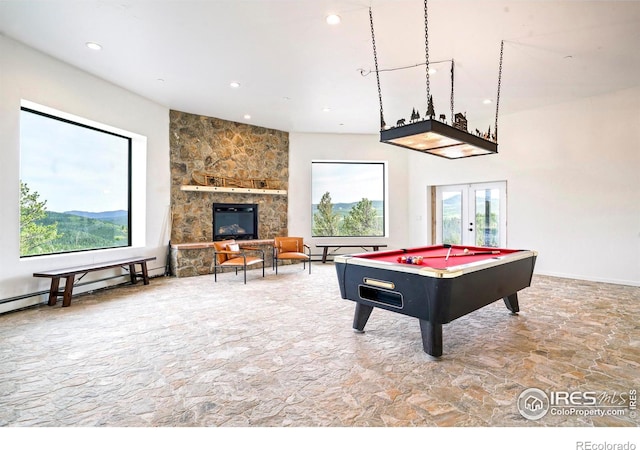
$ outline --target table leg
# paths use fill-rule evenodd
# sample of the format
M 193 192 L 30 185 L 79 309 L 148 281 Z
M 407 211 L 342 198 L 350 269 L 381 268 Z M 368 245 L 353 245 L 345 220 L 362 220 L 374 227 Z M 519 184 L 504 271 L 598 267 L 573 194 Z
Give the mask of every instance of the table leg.
M 432 323 L 430 321 L 419 319 L 424 351 L 431 356 L 436 357 L 440 357 L 443 353 L 442 349 L 443 345 L 442 332 L 442 324 Z
M 66 307 L 70 306 L 71 303 L 72 293 L 74 282 L 75 275 L 70 275 L 66 277 L 65 278 L 65 284 L 63 296 L 63 302 L 62 307 Z
M 517 296 L 517 292 L 513 294 L 503 298 L 504 302 L 506 306 L 511 312 L 513 314 L 517 314 L 519 311 L 519 304 Z
M 58 296 L 59 288 L 60 277 L 53 277 L 51 280 L 51 284 L 50 289 L 48 303 L 49 306 L 53 306 L 56 304 Z
M 373 309 L 373 307 L 371 306 L 359 303 L 356 303 L 356 306 L 353 323 L 353 328 L 358 331 L 363 332 L 365 326 L 368 320 Z
M 328 247 L 325 247 L 323 248 L 322 263 L 326 263 L 328 251 Z

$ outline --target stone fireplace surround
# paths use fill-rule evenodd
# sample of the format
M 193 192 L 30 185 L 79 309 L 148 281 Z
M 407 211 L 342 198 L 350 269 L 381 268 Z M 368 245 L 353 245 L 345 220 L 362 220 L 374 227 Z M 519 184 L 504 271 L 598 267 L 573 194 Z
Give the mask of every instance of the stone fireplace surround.
M 212 273 L 212 246 L 207 244 L 213 240 L 212 213 L 213 203 L 246 203 L 259 205 L 258 230 L 259 241 L 247 241 L 263 249 L 265 253 L 265 268 L 272 264 L 271 245 L 274 236 L 288 235 L 287 222 L 288 196 L 239 192 L 218 192 L 182 190 L 183 186 L 197 185 L 193 179 L 194 171 L 211 173 L 217 176 L 239 179 L 271 179 L 281 190 L 288 190 L 288 162 L 289 134 L 285 132 L 171 110 L 170 115 L 171 214 L 171 273 L 178 277 L 194 276 Z

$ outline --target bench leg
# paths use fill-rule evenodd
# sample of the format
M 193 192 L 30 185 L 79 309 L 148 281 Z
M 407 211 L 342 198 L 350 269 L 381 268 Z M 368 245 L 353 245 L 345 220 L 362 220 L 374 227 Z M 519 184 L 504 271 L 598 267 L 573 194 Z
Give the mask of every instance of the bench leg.
M 51 279 L 51 283 L 49 295 L 48 304 L 49 306 L 53 306 L 56 304 L 58 296 L 59 290 L 60 277 L 55 277 Z
M 138 278 L 143 278 L 143 285 L 149 285 L 149 280 L 148 271 L 146 261 L 143 261 L 139 263 L 141 267 L 141 273 L 139 276 L 136 271 L 136 267 L 135 263 L 129 265 L 129 270 L 131 282 L 132 284 L 136 284 Z
M 322 263 L 326 263 L 328 251 L 328 247 L 324 247 L 323 252 L 322 259 Z
M 141 265 L 143 280 L 144 285 L 149 285 L 149 279 L 146 261 L 142 261 Z
M 65 277 L 65 284 L 63 296 L 63 302 L 62 307 L 66 307 L 70 306 L 71 303 L 72 293 L 74 282 L 75 275 L 72 275 Z
M 136 284 L 137 280 L 137 276 L 136 271 L 135 264 L 130 264 L 129 267 L 129 271 L 131 282 L 132 284 Z

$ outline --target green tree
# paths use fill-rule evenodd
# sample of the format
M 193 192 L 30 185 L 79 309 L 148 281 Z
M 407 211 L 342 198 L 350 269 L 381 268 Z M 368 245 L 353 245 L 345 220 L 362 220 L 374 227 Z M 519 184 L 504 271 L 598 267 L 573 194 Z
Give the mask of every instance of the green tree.
M 378 235 L 380 234 L 377 217 L 377 213 L 370 200 L 363 198 L 349 212 L 344 221 L 344 225 L 345 234 L 351 236 L 367 236 Z
M 46 200 L 40 202 L 38 192 L 31 192 L 26 183 L 20 182 L 20 252 L 21 256 L 25 256 L 50 252 L 53 248 L 52 242 L 62 236 L 57 231 L 57 223 L 47 225 L 43 225 L 39 222 L 47 216 L 46 207 Z
M 329 192 L 325 192 L 322 197 L 318 206 L 318 211 L 313 216 L 313 236 L 338 236 L 338 227 L 340 219 L 339 214 L 333 212 L 333 205 L 331 202 L 331 197 Z

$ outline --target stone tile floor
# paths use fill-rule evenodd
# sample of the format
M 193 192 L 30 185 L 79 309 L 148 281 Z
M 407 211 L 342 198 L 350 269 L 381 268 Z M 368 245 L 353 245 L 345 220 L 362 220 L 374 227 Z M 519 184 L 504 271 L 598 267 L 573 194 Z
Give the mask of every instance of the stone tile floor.
M 375 309 L 363 334 L 355 334 L 351 327 L 355 303 L 340 298 L 333 264 L 314 264 L 311 276 L 296 265 L 282 267 L 277 277 L 270 269 L 262 279 L 259 271 L 249 271 L 247 285 L 232 273 L 221 274 L 215 284 L 212 276 L 152 279 L 150 285 L 124 286 L 75 297 L 70 308 L 41 306 L 0 316 L 0 426 L 19 427 L 246 427 L 634 427 L 640 424 L 628 409 L 621 417 L 546 416 L 536 422 L 523 418 L 517 410 L 517 398 L 525 388 L 536 387 L 546 391 L 592 391 L 609 394 L 625 394 L 640 387 L 640 288 L 539 276 L 535 276 L 531 287 L 519 293 L 521 313 L 513 317 L 500 301 L 444 326 L 444 357 L 435 361 L 422 351 L 418 319 Z

